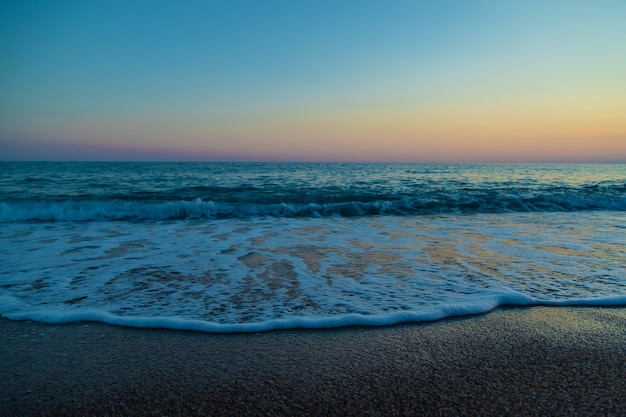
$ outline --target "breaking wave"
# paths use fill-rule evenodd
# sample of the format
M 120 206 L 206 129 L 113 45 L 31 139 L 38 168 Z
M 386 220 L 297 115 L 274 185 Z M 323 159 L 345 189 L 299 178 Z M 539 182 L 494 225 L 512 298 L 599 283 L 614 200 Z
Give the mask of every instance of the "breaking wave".
M 471 195 L 444 198 L 432 196 L 406 197 L 395 199 L 308 202 L 225 202 L 196 199 L 188 201 L 176 201 L 114 200 L 108 201 L 88 200 L 42 201 L 17 201 L 0 203 L 0 222 L 39 221 L 101 221 L 124 220 L 152 221 L 198 219 L 217 219 L 263 217 L 350 217 L 390 215 L 394 216 L 415 215 L 494 213 L 519 212 L 564 212 L 598 210 L 626 211 L 626 195 L 605 196 L 555 195 L 550 194 L 524 197 L 507 196 Z

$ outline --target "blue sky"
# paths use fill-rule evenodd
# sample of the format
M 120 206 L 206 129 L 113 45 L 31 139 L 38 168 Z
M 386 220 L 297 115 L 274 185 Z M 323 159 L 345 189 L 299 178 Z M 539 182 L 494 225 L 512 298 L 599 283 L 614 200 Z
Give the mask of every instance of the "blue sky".
M 626 1 L 348 1 L 344 2 L 260 1 L 7 1 L 0 2 L 0 90 L 0 139 L 9 151 L 5 159 L 43 159 L 144 158 L 198 159 L 523 161 L 528 160 L 626 160 L 626 36 Z

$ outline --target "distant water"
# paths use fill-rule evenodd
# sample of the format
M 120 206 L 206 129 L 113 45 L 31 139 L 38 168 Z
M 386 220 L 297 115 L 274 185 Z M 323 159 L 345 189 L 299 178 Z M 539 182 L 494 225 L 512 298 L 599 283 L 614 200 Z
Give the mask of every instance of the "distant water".
M 482 313 L 502 305 L 626 305 L 626 165 L 501 165 L 242 163 L 55 163 L 0 162 L 0 314 L 7 318 L 59 322 L 90 320 L 130 326 L 193 329 L 212 332 L 255 331 L 297 327 L 320 328 L 353 325 L 377 325 L 434 320 L 455 315 Z

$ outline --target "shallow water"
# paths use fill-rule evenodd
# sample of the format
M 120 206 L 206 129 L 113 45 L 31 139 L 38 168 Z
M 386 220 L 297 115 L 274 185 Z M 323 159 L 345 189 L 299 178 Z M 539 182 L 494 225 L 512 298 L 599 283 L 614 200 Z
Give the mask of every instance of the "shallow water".
M 433 320 L 454 315 L 482 313 L 501 305 L 626 305 L 626 210 L 554 208 L 550 210 L 492 210 L 494 205 L 451 210 L 449 201 L 460 200 L 467 190 L 447 197 L 439 213 L 374 213 L 294 214 L 251 215 L 236 204 L 249 207 L 250 202 L 269 212 L 280 190 L 289 190 L 264 177 L 255 183 L 251 178 L 260 175 L 254 163 L 237 181 L 247 183 L 253 195 L 263 195 L 261 184 L 269 182 L 266 199 L 234 202 L 229 216 L 173 216 L 151 214 L 140 220 L 135 217 L 117 220 L 115 216 L 95 215 L 87 208 L 123 205 L 158 205 L 189 204 L 178 192 L 166 187 L 151 188 L 146 177 L 142 197 L 135 199 L 130 191 L 120 200 L 120 188 L 140 185 L 96 186 L 96 174 L 82 176 L 65 172 L 44 175 L 52 185 L 44 190 L 22 186 L 25 198 L 15 199 L 16 190 L 4 179 L 4 221 L 0 230 L 0 314 L 9 318 L 55 322 L 88 320 L 142 327 L 168 327 L 220 332 L 268 330 L 278 328 L 392 324 L 400 322 Z M 567 177 L 574 167 L 558 167 L 540 182 L 540 175 L 529 166 L 527 175 L 505 175 L 503 166 L 496 176 L 469 165 L 457 182 L 472 184 L 471 193 L 513 193 L 534 184 L 535 190 L 554 188 L 589 189 L 592 181 L 600 191 L 586 199 L 618 207 L 625 198 L 616 191 L 623 179 L 619 165 L 603 177 L 590 175 L 586 184 L 581 173 Z M 159 176 L 157 167 L 171 167 L 173 172 L 163 180 L 179 184 L 194 180 L 173 178 L 185 164 L 152 164 L 153 180 Z M 63 218 L 29 220 L 30 215 L 47 207 Z M 398 191 L 398 186 L 381 184 L 380 176 L 372 175 L 369 193 L 378 188 Z M 119 164 L 89 166 L 97 173 L 111 169 L 119 180 Z M 329 165 L 306 181 L 318 186 Z M 356 178 L 343 173 L 346 184 L 367 181 L 363 173 Z M 453 190 L 448 173 L 435 188 Z M 374 171 L 399 169 L 397 165 L 374 165 Z M 15 221 L 17 207 L 31 214 Z M 336 204 L 364 205 L 363 201 L 348 200 Z M 334 204 L 338 194 L 316 204 Z M 83 193 L 80 200 L 66 199 L 70 193 Z M 231 165 L 232 182 L 241 166 Z M 418 191 L 411 198 L 425 198 L 427 191 Z M 340 184 L 341 180 L 328 178 L 322 181 Z M 428 166 L 403 166 L 422 171 Z M 84 198 L 83 187 L 94 195 Z

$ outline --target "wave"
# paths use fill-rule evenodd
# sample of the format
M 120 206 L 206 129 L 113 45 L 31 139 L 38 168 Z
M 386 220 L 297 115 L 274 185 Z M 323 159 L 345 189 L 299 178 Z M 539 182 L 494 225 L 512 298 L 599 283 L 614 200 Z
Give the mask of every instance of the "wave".
M 619 296 L 563 300 L 538 300 L 513 291 L 494 295 L 465 304 L 448 304 L 417 311 L 403 311 L 384 314 L 365 315 L 361 314 L 348 314 L 324 317 L 299 316 L 249 323 L 217 323 L 208 321 L 178 317 L 154 317 L 120 316 L 101 310 L 88 309 L 84 310 L 58 311 L 42 308 L 21 310 L 22 305 L 11 297 L 0 297 L 3 306 L 0 316 L 13 320 L 31 320 L 48 323 L 65 323 L 89 321 L 136 328 L 157 328 L 198 331 L 209 333 L 246 333 L 293 329 L 324 329 L 357 326 L 379 327 L 407 323 L 419 323 L 435 321 L 453 317 L 483 314 L 500 307 L 562 306 L 617 307 L 626 306 L 626 296 Z
M 167 220 L 247 218 L 254 217 L 350 217 L 390 215 L 400 216 L 408 215 L 461 214 L 521 212 L 563 212 L 600 210 L 609 211 L 626 211 L 626 196 L 616 197 L 593 197 L 550 195 L 542 195 L 530 197 L 515 197 L 467 196 L 459 198 L 412 198 L 406 197 L 394 200 L 352 201 L 312 203 L 237 203 L 196 200 L 186 201 L 153 201 L 137 200 L 133 201 L 113 200 L 17 201 L 0 203 L 0 222 L 46 221 L 58 221 Z

